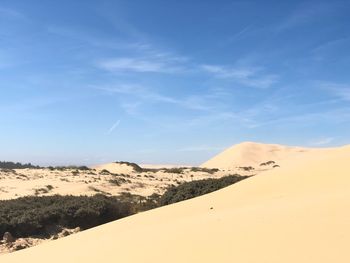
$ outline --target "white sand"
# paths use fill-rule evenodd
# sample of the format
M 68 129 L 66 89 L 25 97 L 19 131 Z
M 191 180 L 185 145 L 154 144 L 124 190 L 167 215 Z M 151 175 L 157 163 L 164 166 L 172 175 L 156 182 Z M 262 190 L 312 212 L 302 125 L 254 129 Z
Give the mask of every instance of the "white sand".
M 25 250 L 1 256 L 1 262 L 50 262 L 54 263 L 71 262 L 177 262 L 193 262 L 288 263 L 327 263 L 331 262 L 344 263 L 350 262 L 349 244 L 350 240 L 350 146 L 337 149 L 316 150 L 297 155 L 281 161 L 281 167 L 248 179 L 214 193 L 183 202 L 140 214 L 88 230 L 81 233 Z
M 232 146 L 203 164 L 200 166 L 211 168 L 230 169 L 234 169 L 241 166 L 248 166 L 259 167 L 261 163 L 270 161 L 274 161 L 278 163 L 283 160 L 291 158 L 296 155 L 306 152 L 315 150 L 310 148 L 294 147 L 275 144 L 266 144 L 251 142 L 244 142 L 239 144 Z
M 133 172 L 133 168 L 130 166 L 125 164 L 113 163 L 109 163 L 105 164 L 99 165 L 92 167 L 93 168 L 99 171 L 103 170 L 107 170 L 112 173 L 122 173 L 129 174 Z
M 6 171 L 0 169 L 0 200 L 11 199 L 31 195 L 37 195 L 41 196 L 58 194 L 63 195 L 93 195 L 97 193 L 102 193 L 112 195 L 118 195 L 125 191 L 135 195 L 148 196 L 154 193 L 161 194 L 166 190 L 169 185 L 176 185 L 188 181 L 210 178 L 217 178 L 227 175 L 228 171 L 219 171 L 212 174 L 200 171 L 194 172 L 186 168 L 182 174 L 166 172 L 167 171 L 134 172 L 131 166 L 111 163 L 97 166 L 95 170 L 81 170 L 77 173 L 76 169 L 59 170 L 41 169 L 19 169 Z M 250 172 L 239 171 L 241 175 L 246 175 L 251 174 Z M 125 180 L 119 184 L 112 183 L 116 180 Z M 101 172 L 107 169 L 111 174 Z M 47 189 L 48 186 L 53 189 Z
M 192 167 L 192 165 L 187 165 L 171 164 L 140 164 L 141 167 L 144 168 L 156 169 L 165 168 L 171 168 L 188 167 Z

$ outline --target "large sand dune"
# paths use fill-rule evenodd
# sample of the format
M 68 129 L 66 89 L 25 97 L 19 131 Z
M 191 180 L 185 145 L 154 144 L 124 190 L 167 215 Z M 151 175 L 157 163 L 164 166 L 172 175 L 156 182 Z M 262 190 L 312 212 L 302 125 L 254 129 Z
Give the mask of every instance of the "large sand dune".
M 261 174 L 219 191 L 197 198 L 140 214 L 85 231 L 81 233 L 25 250 L 2 256 L 0 261 L 5 262 L 129 262 L 240 262 L 297 263 L 350 262 L 349 246 L 350 242 L 350 146 L 336 149 L 310 151 L 281 161 L 281 167 Z
M 241 166 L 248 166 L 259 167 L 260 164 L 265 162 L 272 161 L 279 162 L 291 158 L 294 156 L 307 152 L 315 150 L 314 149 L 298 147 L 287 146 L 275 144 L 267 144 L 251 142 L 244 142 L 239 144 L 232 146 L 203 164 L 202 163 L 202 167 L 212 168 L 229 169 L 234 169 Z

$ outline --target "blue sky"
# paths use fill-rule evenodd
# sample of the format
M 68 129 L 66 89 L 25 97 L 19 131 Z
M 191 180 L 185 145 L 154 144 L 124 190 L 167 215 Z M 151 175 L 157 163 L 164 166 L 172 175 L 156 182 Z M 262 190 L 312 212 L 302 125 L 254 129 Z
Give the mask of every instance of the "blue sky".
M 254 141 L 316 147 L 336 146 L 350 143 L 350 28 L 350 3 L 346 1 L 156 1 L 78 1 L 0 0 L 0 159 L 45 164 L 92 164 L 117 160 L 125 160 L 143 163 L 164 163 L 199 164 L 229 146 L 242 141 Z

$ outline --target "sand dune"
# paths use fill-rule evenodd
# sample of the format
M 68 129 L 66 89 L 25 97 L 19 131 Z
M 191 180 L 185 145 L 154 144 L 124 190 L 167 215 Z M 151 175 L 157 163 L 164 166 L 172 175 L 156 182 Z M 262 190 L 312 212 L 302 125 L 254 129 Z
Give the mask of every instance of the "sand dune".
M 315 150 L 313 149 L 287 146 L 275 144 L 266 144 L 251 142 L 245 142 L 238 144 L 231 147 L 214 157 L 200 166 L 210 168 L 230 169 L 234 169 L 241 166 L 248 166 L 259 167 L 260 163 L 271 161 L 279 162 L 283 160 L 291 158 L 296 155 Z
M 25 250 L 2 256 L 1 261 L 6 262 L 153 262 L 267 262 L 271 263 L 350 262 L 348 247 L 350 243 L 350 165 L 350 146 L 336 149 L 319 150 L 306 152 L 302 155 L 297 155 L 281 161 L 281 167 L 261 174 L 219 191 L 197 198 L 140 214 L 85 231 L 81 233 Z
M 93 167 L 91 167 L 99 171 L 103 170 L 107 170 L 112 173 L 124 173 L 129 174 L 133 172 L 134 170 L 130 165 L 115 163 L 109 163 L 105 164 L 97 165 Z
M 139 165 L 143 168 L 155 169 L 166 168 L 172 168 L 187 167 L 191 167 L 194 165 L 186 165 L 170 164 L 141 164 Z

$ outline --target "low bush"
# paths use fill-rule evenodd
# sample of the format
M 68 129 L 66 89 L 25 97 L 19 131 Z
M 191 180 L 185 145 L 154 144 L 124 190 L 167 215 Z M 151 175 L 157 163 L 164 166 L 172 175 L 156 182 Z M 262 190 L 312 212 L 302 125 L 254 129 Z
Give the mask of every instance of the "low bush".
M 228 186 L 247 178 L 249 177 L 247 176 L 234 175 L 230 175 L 217 179 L 206 179 L 183 183 L 178 186 L 172 186 L 160 197 L 159 202 L 160 206 L 166 205 L 178 202 L 192 198 L 212 192 Z
M 100 174 L 103 175 L 110 175 L 111 174 L 108 170 L 104 169 L 100 171 Z
M 276 163 L 273 161 L 266 161 L 268 162 L 264 162 L 259 165 L 262 166 L 266 166 L 271 165 Z
M 254 170 L 254 167 L 250 166 L 246 166 L 248 167 L 239 167 L 239 169 L 246 171 L 250 171 Z
M 109 179 L 108 182 L 113 185 L 118 186 L 122 185 L 123 184 L 128 182 L 126 179 L 122 178 L 116 178 L 112 179 Z
M 213 174 L 219 171 L 219 169 L 215 168 L 209 168 L 195 167 L 191 167 L 191 171 L 194 172 L 205 172 L 211 174 Z
M 184 167 L 178 167 L 173 168 L 165 168 L 161 170 L 164 171 L 166 173 L 182 174 L 183 174 L 186 168 Z
M 3 169 L 22 169 L 29 168 L 38 169 L 41 167 L 33 165 L 30 163 L 24 164 L 17 162 L 18 163 L 4 161 L 0 161 L 0 168 Z
M 79 170 L 84 171 L 90 171 L 91 169 L 86 166 L 76 166 L 72 165 L 70 166 L 54 166 L 56 167 L 51 166 L 47 167 L 48 169 L 52 171 L 55 170 L 63 171 L 70 170 L 77 170 L 75 171 L 79 172 Z
M 143 170 L 140 166 L 135 163 L 128 162 L 122 161 L 118 161 L 114 163 L 120 164 L 124 164 L 132 167 L 135 172 L 143 172 Z
M 15 237 L 24 237 L 34 235 L 41 235 L 45 233 L 45 228 L 52 225 L 71 228 L 80 227 L 84 229 L 90 228 L 114 220 L 133 214 L 134 209 L 132 204 L 119 201 L 116 197 L 109 197 L 98 194 L 92 197 L 82 196 L 58 196 L 60 195 L 38 197 L 34 196 L 24 197 L 11 200 L 0 200 L 0 237 L 6 232 L 12 233 Z

